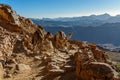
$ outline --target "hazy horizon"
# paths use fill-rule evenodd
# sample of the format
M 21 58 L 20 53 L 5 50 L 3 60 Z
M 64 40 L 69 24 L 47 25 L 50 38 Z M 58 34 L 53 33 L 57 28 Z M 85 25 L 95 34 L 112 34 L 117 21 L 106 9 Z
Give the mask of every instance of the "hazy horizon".
M 84 17 L 85 15 L 85 17 L 94 15 L 97 16 L 107 14 L 113 17 L 116 16 L 120 15 L 120 14 L 112 15 L 108 13 L 102 13 L 98 14 L 94 14 L 84 15 L 79 15 L 75 16 L 77 15 L 73 16 L 75 15 L 71 16 L 64 16 L 52 17 L 39 17 L 41 18 L 37 17 L 29 17 L 27 18 L 31 18 L 35 19 L 33 18 L 38 19 L 40 19 L 49 18 L 47 19 L 51 18 L 49 19 L 62 18 L 69 18 L 80 17 Z

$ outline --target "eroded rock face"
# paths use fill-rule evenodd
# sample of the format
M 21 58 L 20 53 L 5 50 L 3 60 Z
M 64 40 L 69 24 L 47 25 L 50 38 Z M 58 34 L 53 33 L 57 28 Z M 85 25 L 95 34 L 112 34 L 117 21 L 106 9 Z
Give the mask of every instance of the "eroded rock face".
M 18 16 L 15 11 L 12 11 L 11 7 L 8 5 L 1 4 L 0 7 L 0 11 L 1 15 L 0 13 L 0 18 L 7 22 L 14 23 L 19 25 L 19 21 Z
M 118 74 L 113 68 L 113 66 L 109 59 L 106 52 L 102 51 L 96 44 L 89 44 L 88 42 L 84 41 L 70 40 L 72 33 L 69 33 L 67 37 L 63 31 L 58 32 L 54 35 L 49 32 L 47 32 L 40 26 L 36 25 L 30 20 L 20 16 L 14 12 L 10 6 L 2 4 L 0 4 L 0 79 L 3 78 L 2 80 L 3 80 L 8 77 L 13 79 L 10 80 L 14 80 L 14 79 L 17 75 L 15 74 L 23 74 L 22 77 L 17 77 L 21 80 L 56 80 L 106 80 L 119 80 Z M 25 79 L 27 78 L 25 77 L 29 75 L 33 76 L 32 77 Z M 44 67 L 45 69 L 41 70 L 40 67 Z M 30 74 L 32 73 L 36 73 L 34 75 Z M 26 71 L 30 71 L 27 74 Z M 39 64 L 42 63 L 42 65 Z M 39 73 L 41 72 L 42 74 Z
M 15 36 L 17 35 L 13 34 L 10 35 L 8 31 L 7 31 L 1 27 L 0 30 L 0 47 L 1 57 L 2 55 L 5 59 L 5 56 L 10 56 L 12 54 L 13 48 L 14 46 L 12 45 L 14 45 L 16 40 Z

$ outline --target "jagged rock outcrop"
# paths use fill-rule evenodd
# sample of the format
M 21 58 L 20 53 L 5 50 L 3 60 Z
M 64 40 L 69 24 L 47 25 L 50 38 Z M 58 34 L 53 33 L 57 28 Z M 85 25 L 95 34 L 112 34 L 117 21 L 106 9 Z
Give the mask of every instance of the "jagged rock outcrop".
M 42 27 L 35 24 L 30 20 L 20 16 L 15 11 L 14 12 L 10 6 L 2 4 L 0 4 L 0 79 L 4 80 L 4 78 L 11 78 L 11 80 L 119 80 L 118 74 L 116 70 L 114 69 L 112 64 L 109 59 L 106 52 L 102 51 L 96 44 L 88 44 L 90 43 L 84 41 L 70 40 L 72 33 L 69 33 L 67 37 L 63 31 L 58 32 L 54 35 L 49 32 L 46 32 Z M 40 69 L 43 68 L 42 70 Z M 25 72 L 28 71 L 27 73 Z

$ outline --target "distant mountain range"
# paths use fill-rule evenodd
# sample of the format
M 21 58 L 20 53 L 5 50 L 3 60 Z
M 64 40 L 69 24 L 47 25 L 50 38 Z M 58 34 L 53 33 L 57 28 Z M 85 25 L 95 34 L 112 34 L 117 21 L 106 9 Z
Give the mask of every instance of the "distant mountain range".
M 112 44 L 98 44 L 98 45 L 107 50 L 114 51 L 112 52 L 116 51 L 114 52 L 120 52 L 120 46 L 116 46 Z
M 39 24 L 45 27 L 59 27 L 57 26 L 62 27 L 89 27 L 87 26 L 95 27 L 100 26 L 106 23 L 119 23 L 120 21 L 120 15 L 112 16 L 108 15 L 110 14 L 104 13 L 106 14 L 96 15 L 85 16 L 79 17 L 68 17 L 54 18 L 45 18 L 41 19 L 31 18 L 33 22 L 36 22 L 34 23 Z
M 94 42 L 98 44 L 112 44 L 116 46 L 120 46 L 120 15 L 115 16 L 111 16 L 108 14 L 103 14 L 101 15 L 94 15 L 88 16 L 76 17 L 68 18 L 70 17 L 64 18 L 52 18 L 54 19 L 48 18 L 38 19 L 32 18 L 31 20 L 35 23 L 39 25 L 41 25 L 47 30 L 45 31 L 49 31 L 53 33 L 53 34 L 57 32 L 55 31 L 59 31 L 62 30 L 67 33 L 72 31 L 73 35 L 72 39 L 75 39 L 85 41 Z M 104 45 L 111 49 L 109 45 Z M 114 47 L 113 45 L 112 48 Z

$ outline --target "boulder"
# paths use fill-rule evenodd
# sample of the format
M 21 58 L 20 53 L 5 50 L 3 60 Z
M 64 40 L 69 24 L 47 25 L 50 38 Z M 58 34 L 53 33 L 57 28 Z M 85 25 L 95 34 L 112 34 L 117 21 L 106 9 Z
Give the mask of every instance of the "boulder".
M 89 67 L 89 68 L 93 74 L 90 74 L 90 76 L 94 76 L 94 79 L 98 79 L 107 80 L 115 80 L 113 79 L 118 78 L 118 74 L 109 64 L 98 62 L 92 62 L 88 65 Z
M 19 64 L 18 63 L 17 68 L 21 74 L 23 72 L 24 73 L 25 72 L 29 72 L 31 69 L 29 65 L 23 64 Z

